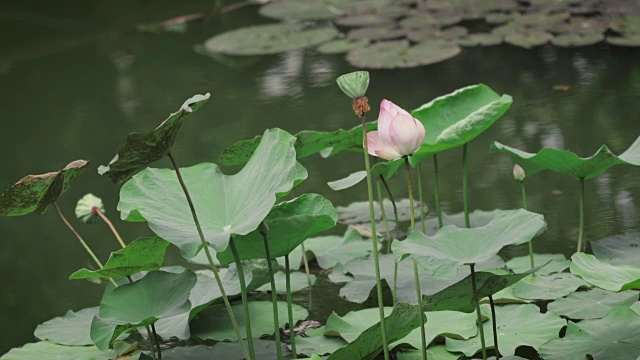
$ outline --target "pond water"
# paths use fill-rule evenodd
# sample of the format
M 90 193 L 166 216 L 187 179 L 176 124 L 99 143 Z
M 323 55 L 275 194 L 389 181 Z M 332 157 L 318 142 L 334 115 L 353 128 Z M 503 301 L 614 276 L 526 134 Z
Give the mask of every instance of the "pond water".
M 212 92 L 211 101 L 185 124 L 173 151 L 183 166 L 205 161 L 216 162 L 221 151 L 240 139 L 250 138 L 273 126 L 293 132 L 305 129 L 330 130 L 355 126 L 359 120 L 351 114 L 349 100 L 336 88 L 335 77 L 354 70 L 340 55 L 328 56 L 309 50 L 269 56 L 215 60 L 195 53 L 194 47 L 215 34 L 245 25 L 268 22 L 257 15 L 255 6 L 244 8 L 220 17 L 193 22 L 184 34 L 148 34 L 135 31 L 136 24 L 207 9 L 208 2 L 191 0 L 179 3 L 124 0 L 107 3 L 68 1 L 63 9 L 43 0 L 0 4 L 0 106 L 1 112 L 0 151 L 8 156 L 0 174 L 0 188 L 7 188 L 24 175 L 55 170 L 78 158 L 92 160 L 91 170 L 59 203 L 70 218 L 76 202 L 87 191 L 104 198 L 108 214 L 115 221 L 118 188 L 94 172 L 98 165 L 108 163 L 125 134 L 154 127 L 193 93 Z M 625 150 L 640 134 L 640 51 L 601 44 L 576 50 L 545 46 L 530 50 L 504 46 L 462 50 L 462 54 L 445 62 L 412 70 L 372 71 L 369 95 L 375 114 L 383 97 L 409 109 L 468 84 L 485 83 L 496 91 L 514 96 L 513 107 L 499 122 L 469 145 L 470 209 L 516 208 L 521 206 L 519 187 L 511 178 L 511 162 L 506 156 L 487 151 L 494 140 L 533 152 L 545 146 L 568 149 L 584 156 L 590 156 L 606 142 L 616 154 Z M 67 276 L 90 261 L 52 210 L 43 215 L 0 219 L 0 270 L 5 278 L 0 284 L 0 355 L 10 348 L 33 340 L 35 325 L 70 310 L 98 305 L 102 287 L 88 282 L 67 280 Z M 640 169 L 617 167 L 586 184 L 586 238 L 591 240 L 638 229 Z M 545 214 L 549 230 L 534 243 L 537 252 L 573 253 L 578 233 L 578 182 L 562 175 L 542 174 L 527 181 L 530 210 Z M 319 192 L 340 206 L 367 197 L 362 184 L 350 192 L 333 193 L 325 184 L 362 168 L 361 154 L 351 153 L 328 159 L 313 157 L 302 161 L 309 171 L 309 178 L 296 192 Z M 461 148 L 440 155 L 442 205 L 445 212 L 462 212 L 461 173 Z M 83 225 L 73 218 L 73 222 L 102 259 L 118 246 L 104 225 Z M 313 290 L 312 318 L 325 318 L 330 310 L 321 304 L 334 300 L 336 287 L 322 280 Z M 115 223 L 128 241 L 151 232 L 142 224 Z M 423 168 L 428 204 L 432 203 L 431 161 L 426 161 Z M 406 196 L 403 178 L 391 180 L 397 196 Z M 507 256 L 525 254 L 525 247 L 508 251 Z M 180 262 L 174 251 L 168 263 Z

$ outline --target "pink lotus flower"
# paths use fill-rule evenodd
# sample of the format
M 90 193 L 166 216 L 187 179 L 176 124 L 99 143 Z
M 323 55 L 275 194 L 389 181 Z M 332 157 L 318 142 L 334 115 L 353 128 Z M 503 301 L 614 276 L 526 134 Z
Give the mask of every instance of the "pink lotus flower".
M 405 156 L 412 155 L 420 148 L 425 136 L 425 130 L 424 125 L 413 117 L 405 110 L 385 99 L 381 102 L 378 120 L 378 131 L 374 131 L 367 133 L 368 147 L 369 154 L 375 156 L 388 160 L 394 160 Z

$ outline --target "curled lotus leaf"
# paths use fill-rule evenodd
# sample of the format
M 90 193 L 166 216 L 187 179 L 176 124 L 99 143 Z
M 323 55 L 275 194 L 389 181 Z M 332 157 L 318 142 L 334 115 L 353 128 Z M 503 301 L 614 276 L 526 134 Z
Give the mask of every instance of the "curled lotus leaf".
M 499 45 L 503 42 L 502 36 L 490 33 L 474 33 L 458 39 L 458 45 L 467 47 L 478 46 L 492 46 Z
M 564 34 L 555 36 L 551 41 L 553 45 L 561 47 L 576 47 L 593 45 L 602 41 L 606 38 L 602 33 L 579 33 L 577 34 Z
M 543 45 L 549 42 L 553 39 L 553 35 L 547 32 L 539 30 L 530 30 L 526 31 L 518 32 L 505 36 L 505 42 L 512 45 L 529 49 L 533 47 Z
M 313 28 L 308 28 L 305 24 L 293 23 L 285 24 L 274 24 L 251 26 L 229 31 L 215 36 L 207 40 L 204 44 L 204 49 L 213 53 L 219 53 L 231 55 L 251 55 L 274 54 L 307 47 L 316 46 L 333 39 L 338 35 L 338 31 L 331 26 L 324 26 Z
M 317 48 L 318 52 L 325 54 L 331 54 L 346 53 L 353 49 L 364 47 L 370 43 L 368 39 L 355 40 L 347 39 L 338 39 L 336 40 L 330 41 L 321 45 Z
M 178 132 L 185 118 L 202 107 L 207 102 L 210 97 L 209 93 L 202 95 L 196 95 L 186 100 L 177 112 L 173 113 L 156 128 L 146 132 L 129 134 L 118 148 L 118 152 L 108 165 L 99 167 L 97 172 L 101 175 L 107 175 L 111 181 L 117 184 L 123 183 L 137 173 L 152 163 L 164 157 L 170 152 Z
M 618 292 L 630 289 L 640 289 L 640 267 L 628 265 L 612 265 L 599 260 L 595 256 L 583 253 L 577 253 L 572 256 L 572 262 L 570 266 L 571 273 L 581 278 L 585 281 L 598 287 L 609 291 Z
M 381 42 L 362 48 L 354 49 L 348 53 L 347 59 L 352 65 L 363 68 L 381 69 L 408 68 L 428 65 L 443 61 L 453 57 L 459 54 L 461 50 L 457 45 L 444 42 L 430 41 L 411 46 L 408 41 L 402 40 L 397 41 L 391 41 Z
M 389 40 L 401 38 L 406 35 L 406 30 L 395 26 L 391 25 L 387 26 L 364 27 L 352 30 L 347 34 L 348 39 L 355 40 L 360 40 L 367 39 L 371 41 L 385 40 Z
M 89 161 L 81 160 L 77 160 L 70 163 L 61 170 L 37 175 L 27 175 L 20 180 L 0 196 L 0 216 L 19 216 L 34 213 L 43 214 L 49 206 L 53 203 L 64 193 L 69 190 L 70 186 L 77 181 L 79 176 L 83 174 Z
M 640 33 L 635 34 L 627 34 L 624 36 L 608 36 L 606 39 L 607 43 L 617 46 L 634 47 L 640 47 Z

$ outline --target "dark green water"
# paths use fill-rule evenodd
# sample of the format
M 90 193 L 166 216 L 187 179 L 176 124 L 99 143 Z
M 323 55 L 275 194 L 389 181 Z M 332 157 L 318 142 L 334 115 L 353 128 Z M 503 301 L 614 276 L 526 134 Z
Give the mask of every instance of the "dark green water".
M 221 150 L 238 140 L 252 137 L 273 126 L 294 132 L 305 129 L 330 130 L 357 125 L 348 100 L 335 86 L 334 78 L 353 69 L 339 56 L 323 56 L 311 50 L 272 56 L 243 58 L 221 63 L 193 52 L 193 46 L 222 31 L 263 21 L 252 6 L 226 15 L 193 23 L 185 34 L 145 34 L 135 31 L 136 24 L 206 9 L 205 1 L 128 1 L 104 2 L 66 1 L 63 7 L 49 2 L 0 3 L 0 149 L 6 160 L 0 173 L 0 188 L 5 189 L 25 175 L 55 170 L 80 157 L 93 161 L 88 174 L 59 202 L 64 211 L 103 259 L 118 246 L 104 225 L 82 225 L 72 216 L 76 201 L 88 191 L 104 198 L 108 213 L 115 221 L 118 188 L 95 173 L 98 165 L 108 163 L 125 133 L 153 128 L 193 93 L 212 92 L 212 100 L 182 128 L 174 153 L 184 166 L 206 161 L 215 162 Z M 640 50 L 599 45 L 580 49 L 561 49 L 548 46 L 527 50 L 506 46 L 464 50 L 460 56 L 446 62 L 412 70 L 371 72 L 370 96 L 374 114 L 382 97 L 409 109 L 463 86 L 481 82 L 514 97 L 514 105 L 504 118 L 470 145 L 470 209 L 516 208 L 521 205 L 519 189 L 511 177 L 511 164 L 507 157 L 487 152 L 494 139 L 533 152 L 544 146 L 566 148 L 588 157 L 604 142 L 619 154 L 640 135 Z M 0 353 L 34 339 L 32 333 L 38 323 L 63 314 L 68 309 L 79 309 L 100 303 L 101 287 L 88 282 L 67 280 L 67 276 L 90 261 L 54 212 L 50 211 L 43 215 L 0 219 L 0 272 L 5 279 L 0 284 Z M 640 169 L 618 167 L 587 183 L 586 238 L 591 240 L 638 229 L 638 207 L 640 192 Z M 561 175 L 541 174 L 527 181 L 530 209 L 545 214 L 550 228 L 535 244 L 537 251 L 572 253 L 577 236 L 578 216 L 577 182 Z M 325 160 L 315 157 L 302 160 L 311 175 L 298 192 L 319 192 L 341 206 L 367 195 L 362 185 L 347 193 L 333 193 L 325 184 L 362 168 L 361 154 L 352 153 Z M 445 211 L 462 212 L 460 149 L 441 154 L 441 200 Z M 115 223 L 128 240 L 150 232 L 143 224 Z M 431 204 L 431 162 L 425 164 L 426 191 Z M 320 295 L 311 315 L 327 315 Z M 391 181 L 397 194 L 404 194 L 404 183 L 400 177 Z M 570 85 L 569 91 L 552 91 L 554 85 Z M 510 254 L 523 254 L 525 248 L 513 250 Z M 324 285 L 316 289 L 322 296 Z

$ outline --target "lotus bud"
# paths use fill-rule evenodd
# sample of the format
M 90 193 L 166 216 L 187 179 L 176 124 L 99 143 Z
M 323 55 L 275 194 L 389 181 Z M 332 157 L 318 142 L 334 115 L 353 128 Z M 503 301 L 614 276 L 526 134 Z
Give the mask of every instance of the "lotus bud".
M 388 100 L 382 100 L 380 107 L 380 113 L 378 119 L 378 130 L 367 133 L 368 149 L 369 154 L 387 160 L 393 160 L 412 155 L 420 148 L 425 137 L 425 130 L 424 125 L 405 110 Z
M 519 182 L 523 182 L 525 180 L 526 176 L 525 172 L 523 168 L 517 164 L 515 164 L 513 170 L 513 176 L 515 180 Z
M 369 85 L 369 73 L 366 71 L 358 71 L 342 75 L 336 80 L 339 87 L 346 95 L 352 99 L 354 99 L 365 96 L 367 90 Z
M 80 199 L 77 204 L 75 210 L 75 214 L 78 219 L 87 224 L 94 224 L 99 216 L 97 211 L 104 213 L 105 211 L 104 206 L 102 200 L 98 197 L 94 195 L 89 193 Z

